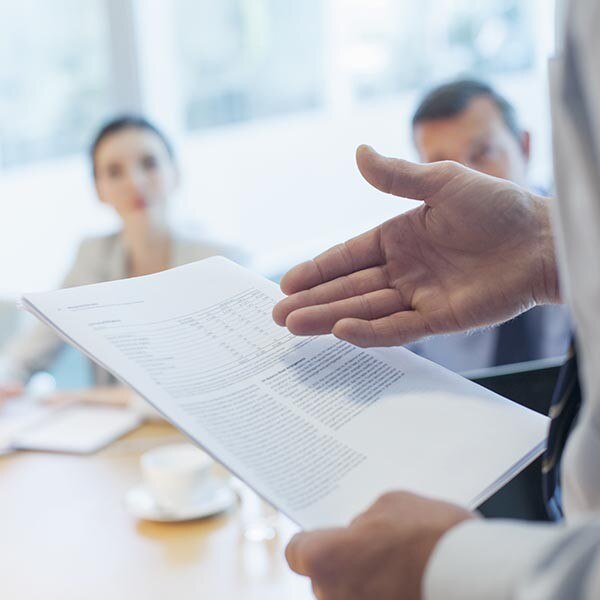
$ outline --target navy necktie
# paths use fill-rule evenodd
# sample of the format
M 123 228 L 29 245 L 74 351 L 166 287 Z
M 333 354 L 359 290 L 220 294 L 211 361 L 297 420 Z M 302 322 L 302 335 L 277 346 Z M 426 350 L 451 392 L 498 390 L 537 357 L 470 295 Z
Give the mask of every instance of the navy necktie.
M 500 365 L 524 362 L 543 358 L 543 339 L 541 334 L 544 329 L 544 314 L 540 307 L 536 307 L 499 326 L 498 328 L 496 350 L 494 360 L 494 365 Z
M 576 421 L 581 405 L 581 392 L 578 373 L 577 358 L 574 342 L 571 342 L 566 361 L 560 371 L 557 383 L 554 391 L 549 413 L 551 420 L 547 448 L 542 465 L 543 489 L 544 497 L 549 517 L 553 520 L 561 520 L 563 515 L 562 508 L 560 486 L 560 463 L 568 437 Z

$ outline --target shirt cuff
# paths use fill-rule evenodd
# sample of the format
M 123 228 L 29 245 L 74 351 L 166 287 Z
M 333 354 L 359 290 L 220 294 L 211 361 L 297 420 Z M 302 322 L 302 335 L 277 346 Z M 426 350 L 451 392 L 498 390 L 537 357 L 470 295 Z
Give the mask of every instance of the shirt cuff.
M 513 597 L 519 581 L 524 577 L 559 535 L 563 527 L 555 524 L 539 524 L 502 520 L 471 520 L 463 523 L 449 531 L 438 543 L 429 561 L 423 580 L 423 599 L 428 600 L 507 600 Z

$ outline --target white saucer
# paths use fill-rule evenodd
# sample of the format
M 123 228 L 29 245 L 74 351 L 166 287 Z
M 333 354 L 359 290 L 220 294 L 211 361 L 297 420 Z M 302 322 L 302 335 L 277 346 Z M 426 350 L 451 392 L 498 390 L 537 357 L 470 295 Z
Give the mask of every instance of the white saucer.
M 209 517 L 227 510 L 237 502 L 237 495 L 227 484 L 223 483 L 216 488 L 211 496 L 192 503 L 189 505 L 176 510 L 165 510 L 158 505 L 146 486 L 141 484 L 129 490 L 125 497 L 126 508 L 131 514 L 140 519 L 162 522 L 172 522 L 185 521 Z

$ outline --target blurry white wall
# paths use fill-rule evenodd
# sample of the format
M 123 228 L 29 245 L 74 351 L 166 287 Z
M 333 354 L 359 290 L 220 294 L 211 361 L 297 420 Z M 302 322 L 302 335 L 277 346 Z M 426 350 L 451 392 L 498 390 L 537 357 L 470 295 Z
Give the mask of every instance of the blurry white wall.
M 515 103 L 522 122 L 533 134 L 532 183 L 551 185 L 551 156 L 545 70 L 553 39 L 552 3 L 545 0 L 483 0 L 476 4 L 460 0 L 241 0 L 54 0 L 51 4 L 40 0 L 0 1 L 0 297 L 58 285 L 81 238 L 116 227 L 112 216 L 96 202 L 85 147 L 100 122 L 121 110 L 141 110 L 173 136 L 182 167 L 183 185 L 173 209 L 173 219 L 187 231 L 243 246 L 257 269 L 275 275 L 294 263 L 407 208 L 411 203 L 383 196 L 364 184 L 354 166 L 354 148 L 366 142 L 387 154 L 414 158 L 408 123 L 419 96 L 431 85 L 459 74 L 480 75 Z

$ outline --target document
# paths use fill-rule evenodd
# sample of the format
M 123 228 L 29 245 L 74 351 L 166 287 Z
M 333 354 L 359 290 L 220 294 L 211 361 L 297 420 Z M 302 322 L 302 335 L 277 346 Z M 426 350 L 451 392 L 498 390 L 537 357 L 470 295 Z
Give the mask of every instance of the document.
M 33 398 L 22 397 L 9 400 L 3 405 L 0 417 L 0 455 L 20 450 L 31 450 L 80 454 L 86 454 L 98 451 L 125 434 L 139 426 L 142 420 L 138 413 L 124 407 L 76 404 L 61 406 L 49 406 Z
M 221 257 L 214 257 L 153 275 L 23 296 L 23 305 L 67 340 L 136 391 L 185 434 L 303 528 L 344 525 L 386 491 L 403 489 L 476 507 L 544 451 L 547 419 L 401 348 L 361 349 L 330 336 L 296 337 L 274 323 L 270 312 L 282 295 L 277 285 Z

